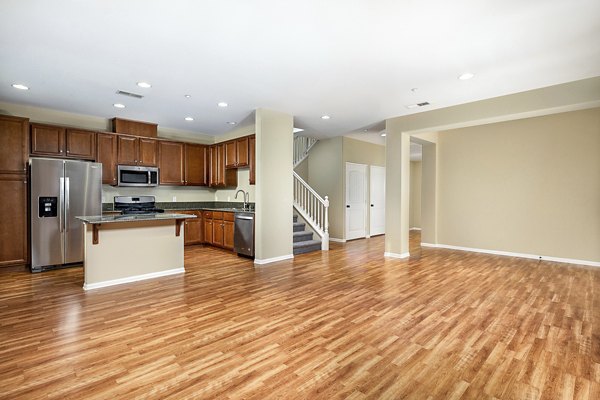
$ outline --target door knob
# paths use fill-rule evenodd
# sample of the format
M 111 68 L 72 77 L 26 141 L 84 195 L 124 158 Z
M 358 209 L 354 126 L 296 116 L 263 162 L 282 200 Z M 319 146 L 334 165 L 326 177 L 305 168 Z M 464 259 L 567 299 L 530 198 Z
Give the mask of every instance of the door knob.
M 350 205 L 346 205 L 346 208 L 350 208 Z
M 372 207 L 374 207 L 374 204 L 369 205 Z

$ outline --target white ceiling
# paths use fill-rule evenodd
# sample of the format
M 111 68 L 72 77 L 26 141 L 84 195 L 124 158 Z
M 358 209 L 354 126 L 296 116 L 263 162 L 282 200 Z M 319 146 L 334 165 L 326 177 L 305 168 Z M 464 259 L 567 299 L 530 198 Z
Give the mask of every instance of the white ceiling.
M 228 121 L 241 122 L 259 106 L 294 114 L 295 124 L 310 134 L 325 137 L 361 131 L 388 118 L 600 75 L 600 0 L 462 0 L 450 1 L 368 0 L 290 1 L 273 0 L 171 1 L 117 0 L 3 0 L 0 5 L 0 101 L 14 102 L 104 117 L 118 116 L 155 122 L 162 126 L 218 135 L 231 129 Z M 142 101 L 114 94 L 118 89 L 145 95 Z M 429 100 L 431 106 L 409 111 L 406 105 Z M 473 80 L 459 81 L 457 77 L 467 71 L 477 74 Z M 149 81 L 154 87 L 146 90 L 135 86 L 137 81 Z M 13 82 L 30 86 L 29 92 L 12 89 Z M 124 103 L 128 108 L 117 110 L 112 103 Z M 227 108 L 216 107 L 221 100 L 230 104 Z M 187 115 L 196 118 L 192 123 L 183 120 Z M 326 121 L 319 118 L 325 113 L 332 117 Z

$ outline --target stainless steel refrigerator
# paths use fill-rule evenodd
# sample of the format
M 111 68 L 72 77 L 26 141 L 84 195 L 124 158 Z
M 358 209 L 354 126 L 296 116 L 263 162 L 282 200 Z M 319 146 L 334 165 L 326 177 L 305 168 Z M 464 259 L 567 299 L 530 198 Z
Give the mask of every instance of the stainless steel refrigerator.
M 53 266 L 63 266 L 82 263 L 84 254 L 83 237 L 83 223 L 74 217 L 88 215 L 101 215 L 101 205 L 102 169 L 100 163 L 40 158 L 32 158 L 29 163 L 30 169 L 31 263 L 31 272 L 38 272 Z

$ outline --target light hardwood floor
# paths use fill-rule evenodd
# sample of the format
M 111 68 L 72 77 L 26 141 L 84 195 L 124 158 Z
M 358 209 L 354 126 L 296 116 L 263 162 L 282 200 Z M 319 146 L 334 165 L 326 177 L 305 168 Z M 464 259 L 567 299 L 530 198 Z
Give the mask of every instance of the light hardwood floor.
M 331 245 L 332 250 L 298 256 L 293 260 L 254 269 L 251 262 L 219 250 L 197 246 L 186 250 L 186 274 L 85 292 L 80 268 L 31 275 L 25 272 L 2 272 L 0 283 L 0 399 L 144 399 L 148 398 L 283 399 L 600 399 L 600 269 L 439 249 L 419 249 L 418 234 L 412 233 L 410 260 L 384 259 L 382 237 Z

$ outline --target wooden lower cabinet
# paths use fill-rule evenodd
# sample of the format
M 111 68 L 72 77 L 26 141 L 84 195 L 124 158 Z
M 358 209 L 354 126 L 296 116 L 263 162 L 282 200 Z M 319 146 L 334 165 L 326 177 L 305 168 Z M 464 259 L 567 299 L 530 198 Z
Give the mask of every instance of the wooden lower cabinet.
M 204 243 L 230 250 L 233 250 L 234 224 L 234 213 L 214 211 L 203 211 Z
M 0 267 L 18 265 L 24 265 L 28 263 L 27 228 L 27 210 L 28 206 L 27 191 L 27 176 L 24 174 L 0 174 L 0 196 L 3 205 L 0 209 Z
M 190 215 L 194 215 L 198 218 L 190 219 L 186 219 L 184 223 L 184 245 L 188 245 L 203 244 L 203 234 L 202 213 L 198 211 L 178 211 L 178 213 L 186 214 Z
M 204 238 L 203 236 L 204 242 L 204 243 L 208 244 L 212 244 L 213 240 L 213 226 L 212 213 L 210 213 L 210 219 L 205 216 L 203 216 Z
M 234 246 L 234 222 L 232 221 L 223 221 L 224 232 L 222 233 L 224 234 L 223 247 L 230 250 L 233 250 Z

